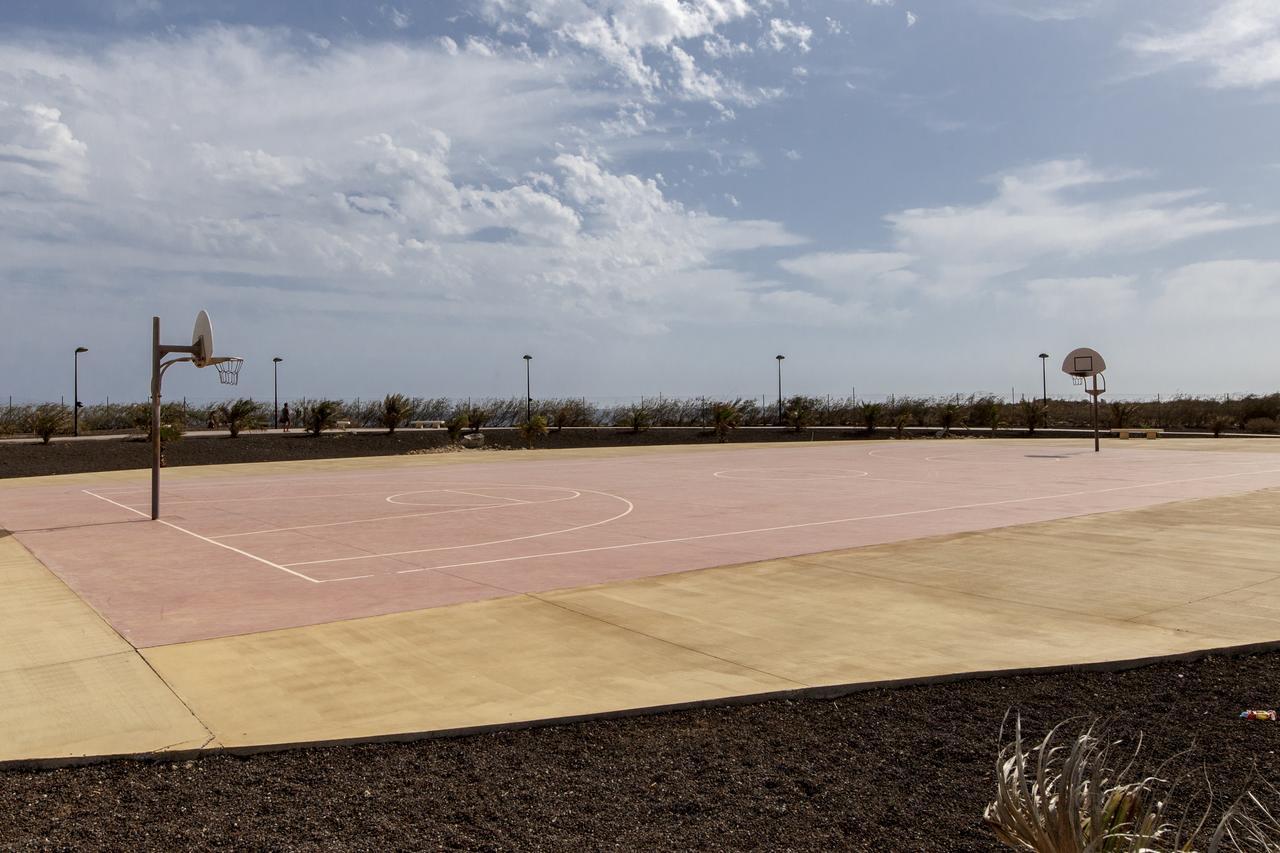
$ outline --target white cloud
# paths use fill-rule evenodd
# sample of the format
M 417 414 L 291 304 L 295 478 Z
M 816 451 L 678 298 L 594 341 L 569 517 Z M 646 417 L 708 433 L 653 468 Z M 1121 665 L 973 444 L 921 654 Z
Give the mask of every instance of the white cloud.
M 627 173 L 598 152 L 568 153 L 573 128 L 626 119 L 635 134 L 645 134 L 649 113 L 623 93 L 607 96 L 580 81 L 596 64 L 496 51 L 491 57 L 434 44 L 349 43 L 318 54 L 277 33 L 222 29 L 121 43 L 88 55 L 61 45 L 0 45 L 0 148 L 0 271 L 22 268 L 24 276 L 80 279 L 86 288 L 116 290 L 183 281 L 194 294 L 238 282 L 268 302 L 289 294 L 305 309 L 430 315 L 469 323 L 519 315 L 553 326 L 585 317 L 608 322 L 598 327 L 652 333 L 676 318 L 748 316 L 758 308 L 759 279 L 733 268 L 732 253 L 804 242 L 777 222 L 711 216 L 670 199 L 657 178 Z M 465 86 L 423 86 L 434 79 L 467 81 Z M 728 84 L 711 77 L 721 97 L 736 96 Z
M 1132 276 L 1117 275 L 1075 278 L 1040 278 L 1027 282 L 1026 289 L 1036 311 L 1042 316 L 1052 318 L 1063 318 L 1071 316 L 1102 321 L 1128 314 L 1136 304 L 1138 295 L 1134 286 L 1136 279 Z
M 783 153 L 786 158 L 792 161 L 797 161 L 802 159 L 802 155 L 797 151 L 793 149 L 784 149 Z
M 810 51 L 809 41 L 813 35 L 812 29 L 802 23 L 793 22 L 789 20 L 773 18 L 769 22 L 769 27 L 761 39 L 761 46 L 780 52 L 793 46 L 802 53 L 806 53 Z
M 68 194 L 81 193 L 88 165 L 86 144 L 77 138 L 65 122 L 59 109 L 42 103 L 12 104 L 3 100 L 3 93 L 0 89 L 0 193 L 11 192 L 23 194 L 52 190 Z
M 657 73 L 645 62 L 644 50 L 654 48 L 665 50 L 679 40 L 711 36 L 719 26 L 746 17 L 752 10 L 745 0 L 592 0 L 486 0 L 482 13 L 495 24 L 512 19 L 549 32 L 565 41 L 599 54 L 634 83 L 647 87 L 657 86 Z
M 380 13 L 384 16 L 394 29 L 399 30 L 407 29 L 411 22 L 411 15 L 407 12 L 393 6 L 383 5 L 379 7 Z
M 816 252 L 779 261 L 779 267 L 788 272 L 813 280 L 827 288 L 837 290 L 911 284 L 916 276 L 907 268 L 916 260 L 912 255 L 898 252 L 857 251 L 853 252 Z
M 753 50 L 746 42 L 732 42 L 719 33 L 702 40 L 703 52 L 711 59 L 722 59 L 751 54 Z
M 1229 320 L 1241 323 L 1280 319 L 1280 261 L 1246 259 L 1203 262 L 1180 267 L 1158 278 L 1161 287 L 1156 303 L 1158 310 L 1167 317 L 1191 323 L 1201 323 L 1212 320 Z
M 1140 55 L 1176 63 L 1188 63 L 1205 66 L 1210 70 L 1209 85 L 1218 88 L 1257 88 L 1280 83 L 1280 5 L 1272 0 L 1228 0 L 1217 7 L 1197 26 L 1187 30 L 1128 37 L 1125 42 L 1130 49 Z
M 938 278 L 956 285 L 974 284 L 1046 259 L 1070 259 L 1150 251 L 1197 237 L 1273 222 L 1274 218 L 1237 214 L 1221 204 L 1198 201 L 1199 191 L 1115 194 L 1116 185 L 1135 178 L 1134 173 L 1109 173 L 1092 168 L 1086 161 L 1050 161 L 998 176 L 994 198 L 977 205 L 908 209 L 885 217 L 892 227 L 898 249 L 918 256 L 933 267 Z
M 825 21 L 827 33 L 830 35 L 842 35 L 845 31 L 841 21 L 826 16 Z
M 918 16 L 908 9 L 905 14 L 906 26 L 909 28 L 915 26 L 918 20 Z

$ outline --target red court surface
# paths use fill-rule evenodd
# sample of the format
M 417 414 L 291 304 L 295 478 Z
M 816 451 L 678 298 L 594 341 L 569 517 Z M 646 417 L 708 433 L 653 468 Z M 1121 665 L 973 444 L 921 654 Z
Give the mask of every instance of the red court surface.
M 1107 447 L 1096 455 L 1081 442 L 915 441 L 733 448 L 588 458 L 579 455 L 452 464 L 371 461 L 365 469 L 211 476 L 186 468 L 183 479 L 169 477 L 162 490 L 162 523 L 148 520 L 148 473 L 103 476 L 101 485 L 36 483 L 5 489 L 0 526 L 10 531 L 133 644 L 144 647 L 436 606 L 1101 512 L 1280 486 L 1280 459 L 1273 455 Z

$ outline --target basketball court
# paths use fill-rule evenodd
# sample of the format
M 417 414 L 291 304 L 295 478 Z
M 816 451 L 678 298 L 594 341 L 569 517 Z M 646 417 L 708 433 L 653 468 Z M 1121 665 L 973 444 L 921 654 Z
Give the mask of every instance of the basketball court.
M 7 494 L 0 523 L 138 648 L 744 563 L 1117 510 L 1280 486 L 1280 458 L 1132 450 L 1096 455 L 1078 446 L 919 441 L 677 453 L 598 459 L 556 459 L 478 464 L 371 466 L 373 470 L 170 479 L 161 490 L 162 521 L 152 524 L 145 476 L 42 486 Z
M 386 736 L 606 713 L 791 690 L 999 669 L 1131 659 L 1270 639 L 1214 603 L 1280 600 L 1280 563 L 1248 537 L 1267 533 L 1241 522 L 1278 494 L 1280 455 L 1239 445 L 1233 453 L 1195 449 L 1197 442 L 1109 442 L 1096 454 L 1089 441 L 920 440 L 520 453 L 480 451 L 405 457 L 167 470 L 160 492 L 161 520 L 151 521 L 148 472 L 119 472 L 0 482 L 0 527 L 127 646 L 208 736 L 164 737 L 137 720 L 93 724 L 129 730 L 102 753 L 203 746 L 248 746 Z M 31 695 L 31 708 L 10 708 L 6 724 L 38 726 L 50 703 L 93 704 L 82 675 L 59 683 L 47 669 L 9 674 L 13 695 Z M 42 758 L 82 753 L 52 750 L 47 732 L 5 751 L 5 758 Z M 72 637 L 62 665 L 84 666 Z M 1269 603 L 1252 618 L 1274 629 Z

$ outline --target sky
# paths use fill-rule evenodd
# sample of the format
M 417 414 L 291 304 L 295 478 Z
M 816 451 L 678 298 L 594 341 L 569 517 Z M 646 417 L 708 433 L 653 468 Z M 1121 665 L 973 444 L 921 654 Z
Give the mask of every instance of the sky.
M 167 398 L 271 397 L 273 356 L 278 356 L 282 397 L 520 396 L 530 353 L 534 396 L 620 400 L 647 395 L 773 398 L 781 353 L 785 394 L 1039 394 L 1044 350 L 1051 396 L 1080 394 L 1057 369 L 1069 349 L 1089 345 L 1104 354 L 1113 396 L 1271 392 L 1280 367 L 1280 2 L 1261 0 L 442 0 L 276 2 L 231 0 L 7 0 L 0 4 L 0 400 L 70 399 L 75 346 L 85 403 L 147 397 L 151 316 L 160 315 L 165 343 L 187 344 L 196 311 L 210 311 L 218 354 L 245 357 L 239 388 L 223 388 L 212 371 L 178 365 L 165 376 Z

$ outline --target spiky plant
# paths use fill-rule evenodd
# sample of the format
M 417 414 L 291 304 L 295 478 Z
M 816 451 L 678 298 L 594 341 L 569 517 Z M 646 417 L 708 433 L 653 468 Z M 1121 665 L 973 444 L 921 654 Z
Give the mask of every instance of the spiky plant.
M 1065 723 L 1055 726 L 1040 743 L 1028 750 L 1022 738 L 1020 717 L 1015 720 L 1013 742 L 1004 744 L 1005 727 L 1001 725 L 1001 745 L 996 764 L 997 789 L 995 799 L 984 809 L 984 820 L 1005 847 L 1036 853 L 1193 853 L 1197 839 L 1208 824 L 1209 809 L 1189 832 L 1186 816 L 1175 825 L 1165 819 L 1174 786 L 1159 774 L 1143 775 L 1134 772 L 1142 738 L 1117 770 L 1119 741 L 1108 741 L 1091 726 L 1071 741 L 1058 742 L 1058 733 Z M 1251 850 L 1273 853 L 1280 851 L 1280 821 L 1258 796 L 1248 790 L 1226 809 L 1205 843 L 1203 853 Z M 1277 790 L 1267 785 L 1274 800 Z
M 741 409 L 730 402 L 716 402 L 711 404 L 709 411 L 709 417 L 714 434 L 721 443 L 727 442 L 729 432 L 737 428 L 741 419 Z
M 213 418 L 216 423 L 228 429 L 230 436 L 235 439 L 242 430 L 258 428 L 262 425 L 263 420 L 261 416 L 259 404 L 248 398 L 242 398 L 232 402 L 225 402 L 216 406 L 213 411 Z
M 400 394 L 389 394 L 384 397 L 379 415 L 380 424 L 386 427 L 389 435 L 394 433 L 397 428 L 406 422 L 412 410 L 412 402 L 407 396 Z
M 904 410 L 899 412 L 895 415 L 893 423 L 896 437 L 901 439 L 906 437 L 906 430 L 912 420 L 912 416 L 910 412 Z
M 1034 434 L 1035 430 L 1045 422 L 1045 411 L 1042 401 L 1031 399 L 1022 399 L 1019 404 L 1019 413 L 1023 423 L 1029 434 Z
M 522 438 L 528 448 L 532 448 L 537 439 L 547 435 L 548 431 L 548 427 L 546 419 L 541 414 L 535 414 L 520 424 L 518 428 Z
M 69 431 L 71 424 L 71 416 L 68 408 L 63 404 L 46 403 L 36 406 L 31 412 L 29 418 L 28 431 L 38 436 L 43 444 L 49 444 L 54 435 Z
M 303 413 L 302 419 L 308 432 L 315 436 L 319 436 L 325 430 L 333 427 L 341 411 L 341 402 L 333 400 L 318 400 L 309 403 Z

